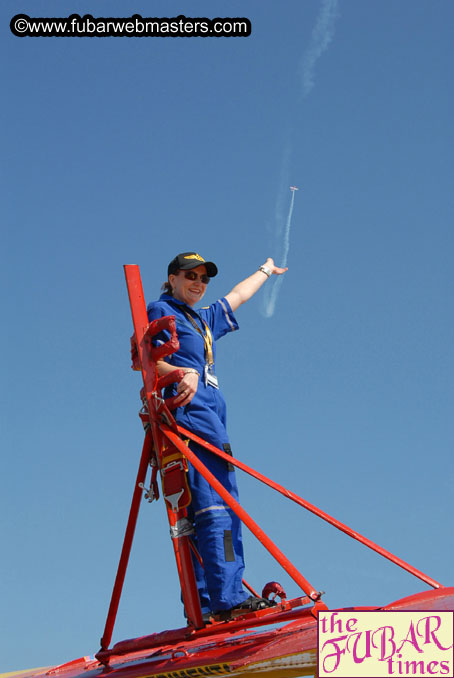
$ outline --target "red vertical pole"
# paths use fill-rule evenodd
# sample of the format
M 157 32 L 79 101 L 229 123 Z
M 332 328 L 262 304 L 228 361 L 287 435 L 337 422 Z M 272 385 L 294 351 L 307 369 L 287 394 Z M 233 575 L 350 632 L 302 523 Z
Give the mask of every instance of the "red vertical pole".
M 170 530 L 171 530 L 172 542 L 185 610 L 188 620 L 197 628 L 204 626 L 197 587 L 195 577 L 191 551 L 192 551 L 189 537 L 183 535 L 173 534 L 178 532 L 179 525 L 181 520 L 187 517 L 187 512 L 185 509 L 174 512 L 170 507 L 167 501 L 165 501 Z M 157 449 L 162 451 L 163 445 L 163 437 L 159 428 L 155 420 L 152 420 L 152 430 Z M 172 447 L 178 453 L 178 449 L 171 445 L 166 441 L 167 446 L 166 454 L 171 454 Z
M 149 325 L 139 268 L 136 264 L 124 266 L 139 359 L 141 368 L 153 437 L 158 456 L 158 461 L 160 461 L 162 449 L 162 437 L 159 432 L 154 395 L 156 393 L 158 376 L 156 365 L 151 354 L 152 349 L 149 337 L 145 337 L 146 332 Z M 197 628 L 203 627 L 203 622 L 188 536 L 172 536 L 177 567 L 187 618 Z M 174 528 L 181 519 L 186 517 L 186 510 L 180 510 L 176 513 L 171 510 L 166 501 L 166 505 L 170 526 Z

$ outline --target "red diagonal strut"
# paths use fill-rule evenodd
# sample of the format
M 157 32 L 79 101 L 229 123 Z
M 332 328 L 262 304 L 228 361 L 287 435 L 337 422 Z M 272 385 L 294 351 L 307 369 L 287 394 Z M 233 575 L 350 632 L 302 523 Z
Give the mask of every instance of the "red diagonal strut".
M 233 457 L 181 426 L 177 424 L 177 429 L 185 438 L 189 438 L 217 456 L 234 465 L 265 484 L 332 525 L 349 536 L 358 541 L 429 585 L 436 589 L 444 586 L 398 557 L 373 542 L 369 539 L 339 521 L 294 493 Z
M 145 437 L 143 448 L 138 471 L 127 525 L 116 577 L 103 635 L 101 639 L 101 649 L 104 650 L 108 648 L 112 637 L 113 629 L 117 613 L 125 577 L 139 511 L 142 494 L 142 490 L 140 484 L 145 482 L 146 474 L 151 451 L 151 434 L 149 431 Z

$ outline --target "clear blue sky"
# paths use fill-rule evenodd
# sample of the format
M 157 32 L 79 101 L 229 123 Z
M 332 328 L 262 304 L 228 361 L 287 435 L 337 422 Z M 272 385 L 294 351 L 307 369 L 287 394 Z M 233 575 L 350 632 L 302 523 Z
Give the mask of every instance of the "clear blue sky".
M 236 313 L 242 330 L 219 343 L 218 373 L 229 407 L 229 428 L 233 453 L 447 585 L 452 585 L 454 319 L 453 315 L 454 206 L 453 131 L 453 3 L 446 0 L 340 0 L 326 51 L 317 51 L 311 38 L 322 4 L 317 0 L 216 0 L 193 2 L 146 0 L 4 0 L 1 8 L 3 248 L 2 421 L 0 608 L 0 671 L 54 664 L 97 652 L 104 625 L 143 438 L 138 412 L 139 376 L 129 369 L 129 340 L 132 330 L 122 264 L 139 263 L 147 299 L 156 298 L 169 261 L 178 251 L 195 250 L 218 263 L 220 274 L 211 284 L 206 298 L 213 301 L 283 248 L 278 232 L 290 203 L 289 183 L 301 187 L 295 201 L 287 273 L 273 318 L 263 317 L 261 293 Z M 428 587 L 257 483 L 240 475 L 241 501 L 332 606 L 385 604 Z M 179 626 L 183 622 L 176 575 L 162 502 L 143 506 L 113 641 Z M 131 16 L 248 16 L 253 24 L 250 38 L 201 38 L 19 39 L 9 32 L 10 17 L 20 12 L 35 16 Z M 272 578 L 281 581 L 291 597 L 299 593 L 250 534 L 246 535 L 247 578 L 257 589 Z M 312 90 L 304 89 L 304 62 L 314 78 Z

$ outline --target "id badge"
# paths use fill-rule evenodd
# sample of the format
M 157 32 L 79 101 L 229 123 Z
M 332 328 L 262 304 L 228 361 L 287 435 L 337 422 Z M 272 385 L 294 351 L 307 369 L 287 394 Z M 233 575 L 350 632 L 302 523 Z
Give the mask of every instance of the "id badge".
M 207 386 L 209 385 L 219 390 L 219 386 L 217 377 L 210 371 L 210 367 L 206 364 L 204 370 L 204 377 L 205 385 Z

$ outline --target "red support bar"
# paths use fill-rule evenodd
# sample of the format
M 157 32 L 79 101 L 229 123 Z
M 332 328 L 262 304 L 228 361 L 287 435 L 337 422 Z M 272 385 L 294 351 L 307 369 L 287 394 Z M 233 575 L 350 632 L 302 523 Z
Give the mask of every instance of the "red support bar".
M 151 431 L 148 431 L 145 437 L 138 471 L 128 520 L 122 549 L 118 568 L 104 631 L 101 641 L 101 649 L 106 650 L 109 646 L 111 640 L 116 617 L 127 568 L 138 515 L 139 511 L 142 494 L 142 490 L 139 484 L 145 482 L 147 468 L 151 453 L 152 445 Z
M 145 388 L 148 394 L 152 392 L 156 389 L 157 373 L 155 363 L 150 360 L 145 360 L 147 353 L 147 348 L 144 336 L 149 325 L 139 268 L 137 265 L 126 265 L 124 267 L 135 335 L 139 359 Z
M 171 537 L 184 606 L 189 623 L 196 628 L 202 628 L 204 625 L 191 554 L 191 542 L 188 536 L 177 536 Z M 180 520 L 187 517 L 186 509 L 180 510 L 176 513 L 170 508 L 166 500 L 165 505 L 169 524 L 171 531 L 176 529 Z M 155 422 L 152 422 L 152 429 L 161 450 L 163 446 L 162 441 L 162 435 L 160 430 Z M 166 453 L 170 454 L 171 448 L 167 446 Z
M 191 557 L 190 539 L 186 536 L 172 539 L 180 582 L 184 605 L 189 623 L 195 628 L 202 628 L 204 625 L 193 567 Z M 190 568 L 186 563 L 191 563 Z
M 275 482 L 218 448 L 212 445 L 190 431 L 177 424 L 177 429 L 185 438 L 189 438 L 209 451 L 221 458 L 237 467 L 280 493 L 332 525 L 352 538 L 358 541 L 429 585 L 436 589 L 444 586 L 433 579 L 370 540 L 334 518 L 322 510 L 316 507 L 289 490 Z
M 227 637 L 237 632 L 271 624 L 277 624 L 283 622 L 288 623 L 294 620 L 313 622 L 314 614 L 314 609 L 327 609 L 323 602 L 319 601 L 310 607 L 299 607 L 311 601 L 304 598 L 298 598 L 276 607 L 258 611 L 228 622 L 210 624 L 201 629 L 195 631 L 187 627 L 118 642 L 110 650 L 98 652 L 95 656 L 101 663 L 107 663 L 111 657 L 123 656 L 132 652 L 140 652 L 157 648 L 164 652 L 170 652 L 175 645 L 180 645 L 190 640 L 196 644 L 199 640 L 213 635 L 213 642 L 218 635 L 221 642 Z
M 261 597 L 259 593 L 243 578 L 242 581 L 243 586 L 254 596 L 258 598 L 260 598 Z
M 318 600 L 320 595 L 309 583 L 282 552 L 278 548 L 274 543 L 264 532 L 199 459 L 167 425 L 161 424 L 161 431 L 168 440 L 179 449 L 182 454 L 187 457 L 190 462 L 201 474 L 226 503 L 279 563 L 303 591 L 313 600 Z

